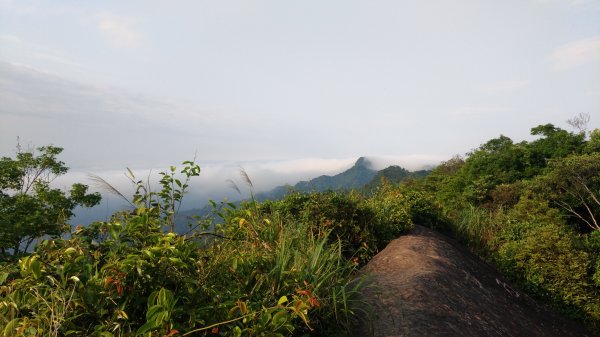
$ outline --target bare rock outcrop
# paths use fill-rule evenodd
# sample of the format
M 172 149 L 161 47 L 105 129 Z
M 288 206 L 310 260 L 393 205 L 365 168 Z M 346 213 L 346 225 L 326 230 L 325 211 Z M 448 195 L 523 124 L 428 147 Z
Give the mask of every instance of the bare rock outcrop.
M 371 260 L 364 269 L 372 275 L 372 285 L 365 292 L 365 299 L 372 304 L 375 317 L 371 324 L 367 318 L 357 332 L 357 336 L 391 337 L 396 336 L 519 336 L 592 336 L 581 325 L 549 310 L 518 290 L 513 288 L 492 268 L 454 241 L 432 230 L 417 225 L 413 231 L 393 241 L 381 252 Z

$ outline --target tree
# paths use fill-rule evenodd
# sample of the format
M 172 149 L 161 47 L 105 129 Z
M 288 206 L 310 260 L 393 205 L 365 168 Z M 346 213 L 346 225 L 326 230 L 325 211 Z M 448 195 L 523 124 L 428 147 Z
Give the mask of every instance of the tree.
M 591 153 L 593 154 L 574 155 L 559 160 L 555 160 L 550 163 L 551 170 L 540 181 L 546 190 L 547 195 L 558 205 L 570 214 L 593 230 L 600 230 L 600 153 Z
M 551 124 L 544 124 L 531 129 L 531 135 L 542 137 L 530 143 L 528 148 L 530 152 L 529 159 L 529 163 L 533 172 L 530 176 L 539 174 L 544 167 L 546 167 L 549 160 L 559 158 L 563 158 L 573 154 L 579 154 L 585 149 L 585 133 L 572 133 L 557 127 Z
M 587 127 L 590 120 L 590 114 L 588 113 L 579 113 L 578 115 L 571 119 L 567 120 L 567 123 L 571 126 L 576 129 L 581 133 L 586 133 Z
M 12 251 L 13 256 L 26 251 L 35 239 L 46 235 L 57 236 L 63 233 L 68 227 L 67 221 L 72 217 L 74 208 L 78 206 L 91 207 L 100 203 L 101 197 L 99 193 L 87 194 L 88 186 L 78 183 L 73 184 L 68 193 L 51 187 L 50 183 L 57 177 L 65 174 L 68 170 L 64 163 L 56 158 L 64 150 L 60 147 L 50 146 L 37 147 L 37 153 L 34 149 L 24 151 L 18 145 L 15 158 L 4 157 L 0 158 L 0 254 L 5 255 Z

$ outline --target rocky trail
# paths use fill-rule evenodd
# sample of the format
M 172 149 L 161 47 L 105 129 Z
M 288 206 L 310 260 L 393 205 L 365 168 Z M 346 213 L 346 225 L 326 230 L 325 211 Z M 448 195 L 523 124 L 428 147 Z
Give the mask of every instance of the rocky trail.
M 364 292 L 365 299 L 372 304 L 376 316 L 372 324 L 365 322 L 357 331 L 357 336 L 389 337 L 394 336 L 579 336 L 593 336 L 579 324 L 549 310 L 518 290 L 512 287 L 493 269 L 453 240 L 424 227 L 417 226 L 413 231 L 393 241 L 366 266 L 364 270 L 371 274 L 373 284 Z

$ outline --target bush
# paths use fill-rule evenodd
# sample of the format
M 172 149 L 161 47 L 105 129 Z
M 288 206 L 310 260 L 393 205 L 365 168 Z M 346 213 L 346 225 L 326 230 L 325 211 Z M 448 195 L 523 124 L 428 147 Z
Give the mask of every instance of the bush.
M 373 213 L 373 230 L 377 240 L 377 249 L 382 249 L 392 240 L 396 238 L 402 233 L 413 228 L 414 224 L 412 220 L 411 207 L 411 201 L 400 189 L 387 184 L 378 187 L 373 195 L 365 201 L 366 204 Z
M 357 264 L 367 262 L 377 251 L 377 238 L 373 233 L 374 221 L 374 212 L 366 206 L 359 195 L 329 191 L 327 192 L 304 194 L 297 193 L 286 196 L 282 201 L 267 203 L 263 208 L 272 210 L 290 221 L 295 221 L 305 225 L 309 234 L 319 237 L 328 236 L 331 243 L 340 240 L 343 244 L 342 251 L 344 256 L 349 259 L 353 259 Z
M 498 258 L 501 266 L 513 276 L 520 280 L 524 287 L 538 297 L 546 298 L 555 303 L 557 307 L 573 315 L 582 316 L 588 315 L 591 319 L 596 320 L 600 319 L 600 287 L 591 283 L 590 272 L 593 266 L 589 254 L 581 249 L 577 238 L 572 231 L 563 226 L 550 224 L 539 226 L 530 226 L 530 230 L 526 231 L 521 240 L 508 241 L 503 244 L 498 251 Z

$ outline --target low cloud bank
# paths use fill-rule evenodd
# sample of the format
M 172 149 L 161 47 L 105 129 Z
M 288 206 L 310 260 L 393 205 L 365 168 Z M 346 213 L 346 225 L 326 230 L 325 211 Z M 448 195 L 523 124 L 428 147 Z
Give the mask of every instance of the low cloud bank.
M 192 179 L 189 192 L 186 196 L 180 210 L 185 210 L 202 207 L 210 200 L 220 201 L 225 198 L 229 200 L 237 200 L 249 197 L 251 189 L 240 175 L 240 170 L 244 169 L 251 180 L 255 192 L 267 191 L 277 186 L 288 184 L 292 185 L 302 180 L 308 180 L 323 175 L 334 175 L 350 168 L 359 157 L 330 159 L 320 158 L 307 158 L 287 160 L 240 162 L 232 161 L 199 163 L 201 170 L 200 176 Z M 90 189 L 103 195 L 103 202 L 92 209 L 78 209 L 73 223 L 88 223 L 95 220 L 107 220 L 116 211 L 130 207 L 127 202 L 121 198 L 109 193 L 102 185 L 90 180 L 89 174 L 94 174 L 102 178 L 129 199 L 135 191 L 135 187 L 125 174 L 126 169 L 94 172 L 73 171 L 53 182 L 55 187 L 67 189 L 73 182 L 80 182 L 90 185 Z M 435 166 L 441 161 L 447 159 L 441 156 L 421 155 L 410 155 L 406 156 L 368 156 L 367 158 L 373 169 L 379 170 L 392 165 L 398 165 L 411 170 L 418 170 Z M 166 168 L 153 168 L 155 169 L 133 170 L 136 180 L 151 181 L 153 189 L 158 190 L 159 172 Z M 235 182 L 241 193 L 232 188 L 229 180 Z

